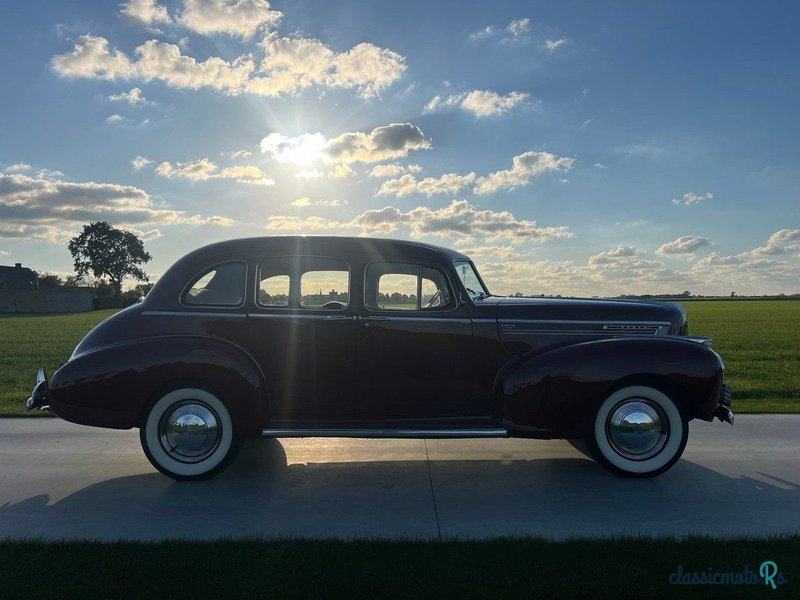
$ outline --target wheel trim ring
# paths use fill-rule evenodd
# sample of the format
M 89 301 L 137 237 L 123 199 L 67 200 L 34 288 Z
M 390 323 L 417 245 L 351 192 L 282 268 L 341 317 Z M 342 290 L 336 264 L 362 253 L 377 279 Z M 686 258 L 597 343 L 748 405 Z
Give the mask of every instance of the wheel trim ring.
M 194 399 L 184 399 L 169 407 L 159 420 L 157 428 L 159 442 L 164 452 L 175 461 L 186 464 L 193 464 L 201 462 L 212 456 L 219 446 L 223 437 L 223 426 L 222 421 L 214 409 L 203 401 Z M 206 428 L 206 438 L 210 437 L 207 433 L 213 431 L 213 439 L 209 442 L 199 439 L 202 431 L 198 431 L 202 426 Z M 193 450 L 192 446 L 200 446 Z M 184 425 L 180 426 L 182 418 Z
M 658 455 L 666 446 L 670 437 L 669 419 L 661 407 L 647 398 L 636 396 L 623 399 L 619 402 L 609 411 L 605 426 L 607 440 L 612 450 L 620 456 L 626 459 L 638 462 L 649 460 Z M 637 452 L 636 446 L 637 442 L 644 448 Z

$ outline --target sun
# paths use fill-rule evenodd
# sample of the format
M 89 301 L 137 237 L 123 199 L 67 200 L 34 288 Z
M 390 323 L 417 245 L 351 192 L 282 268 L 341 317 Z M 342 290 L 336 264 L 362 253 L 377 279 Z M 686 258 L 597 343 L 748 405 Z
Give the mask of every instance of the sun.
M 271 155 L 278 163 L 289 163 L 300 166 L 306 166 L 318 162 L 331 162 L 325 151 L 327 140 L 321 133 L 306 133 L 296 137 L 289 137 L 277 132 L 273 132 L 261 140 L 261 151 Z

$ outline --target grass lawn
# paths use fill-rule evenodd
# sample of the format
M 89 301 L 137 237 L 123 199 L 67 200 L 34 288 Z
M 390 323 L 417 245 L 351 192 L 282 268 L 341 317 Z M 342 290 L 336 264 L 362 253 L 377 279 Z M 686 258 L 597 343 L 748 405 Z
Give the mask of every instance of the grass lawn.
M 800 300 L 723 301 L 692 301 L 684 303 L 688 314 L 690 335 L 712 336 L 715 350 L 723 356 L 726 364 L 726 376 L 734 391 L 734 412 L 800 412 Z
M 800 412 L 800 300 L 776 301 L 686 301 L 691 335 L 713 336 L 715 349 L 726 359 L 726 376 L 734 389 L 734 412 Z M 112 310 L 76 314 L 43 316 L 0 316 L 0 416 L 25 414 L 24 403 L 34 385 L 36 369 L 43 365 L 50 374 L 66 360 L 77 343 L 89 329 L 114 312 Z
M 44 367 L 49 376 L 68 359 L 73 349 L 92 327 L 116 311 L 107 310 L 61 315 L 0 315 L 0 416 L 26 414 L 24 404 L 35 384 L 36 373 L 39 367 Z M 30 415 L 50 415 L 43 411 L 33 411 Z
M 573 540 L 562 543 L 529 538 L 482 541 L 408 542 L 372 541 L 235 540 L 212 542 L 171 541 L 156 543 L 118 542 L 0 542 L 0 578 L 3 598 L 184 598 L 207 597 L 322 598 L 378 597 L 395 598 L 492 598 L 541 597 L 620 598 L 797 597 L 800 587 L 800 535 L 782 538 L 725 540 L 691 538 L 683 540 L 636 538 Z M 684 572 L 742 572 L 746 566 L 757 573 L 763 561 L 774 561 L 787 581 L 775 590 L 763 583 L 748 585 L 672 585 L 668 580 L 681 564 Z

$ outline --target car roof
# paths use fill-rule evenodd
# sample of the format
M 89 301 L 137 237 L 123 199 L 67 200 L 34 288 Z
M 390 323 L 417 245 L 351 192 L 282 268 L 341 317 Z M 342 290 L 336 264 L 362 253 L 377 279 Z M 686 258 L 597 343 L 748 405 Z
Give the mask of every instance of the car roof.
M 433 258 L 454 260 L 468 258 L 463 254 L 451 249 L 431 244 L 405 240 L 365 237 L 339 236 L 262 236 L 222 241 L 202 247 L 191 253 L 211 257 L 215 255 L 232 257 L 237 254 L 250 255 L 254 253 L 266 256 L 271 255 L 289 255 L 300 254 L 333 256 L 342 255 L 358 255 L 368 257 L 391 254 L 403 255 L 407 258 Z
M 303 255 L 321 257 L 339 258 L 349 261 L 367 262 L 375 260 L 390 261 L 413 261 L 446 263 L 461 259 L 470 260 L 465 255 L 454 250 L 430 244 L 403 240 L 362 237 L 327 236 L 265 236 L 229 240 L 210 244 L 194 250 L 180 259 L 167 270 L 147 297 L 148 304 L 168 306 L 176 302 L 185 285 L 194 277 L 206 269 L 222 262 L 242 260 L 251 263 L 274 256 L 292 256 Z

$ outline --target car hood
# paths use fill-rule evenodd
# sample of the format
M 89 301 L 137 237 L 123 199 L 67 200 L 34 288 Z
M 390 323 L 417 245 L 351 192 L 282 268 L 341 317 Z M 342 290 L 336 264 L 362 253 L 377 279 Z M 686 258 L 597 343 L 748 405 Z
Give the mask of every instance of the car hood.
M 687 335 L 687 322 L 685 310 L 682 305 L 670 302 L 653 301 L 564 298 L 510 298 L 492 298 L 497 304 L 497 317 L 500 322 L 527 321 L 562 323 L 566 325 L 570 322 L 579 322 L 586 325 L 595 324 L 601 327 L 607 326 L 624 327 L 646 326 L 660 324 L 669 330 L 661 332 L 676 335 Z

